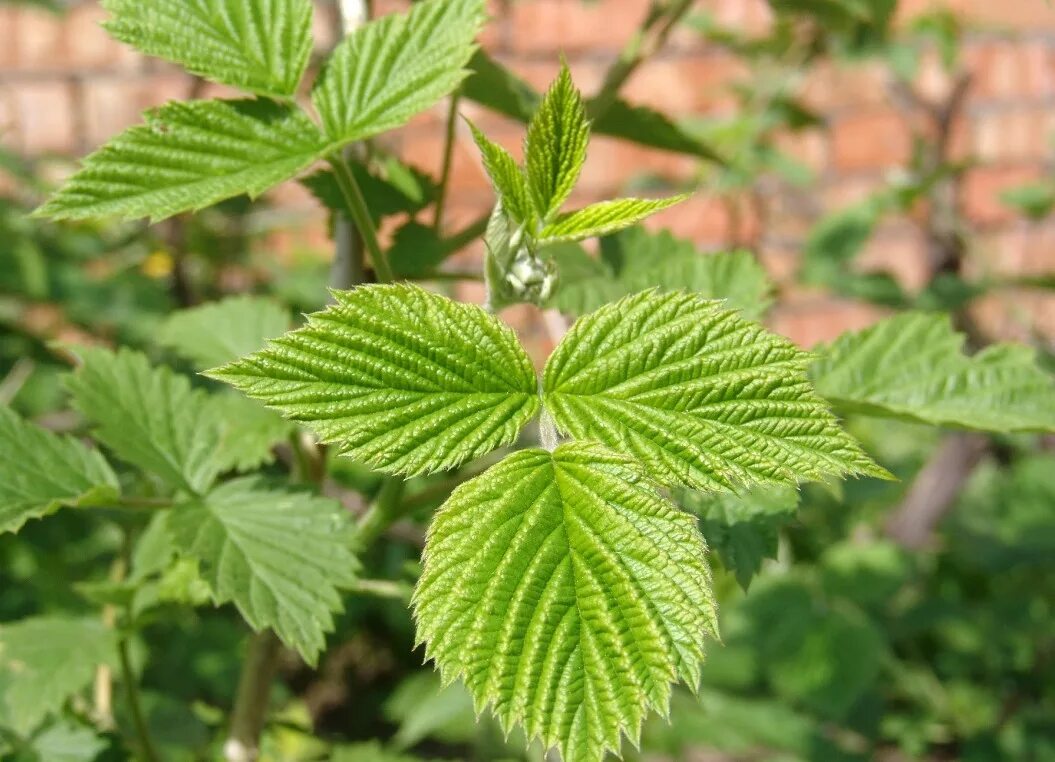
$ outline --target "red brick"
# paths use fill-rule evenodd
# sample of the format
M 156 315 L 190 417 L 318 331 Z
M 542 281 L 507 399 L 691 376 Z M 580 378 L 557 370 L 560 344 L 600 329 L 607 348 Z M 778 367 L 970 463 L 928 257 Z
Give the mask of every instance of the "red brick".
M 648 0 L 599 0 L 585 4 L 579 0 L 519 0 L 512 4 L 509 33 L 511 49 L 518 52 L 572 53 L 582 51 L 619 50 L 636 31 L 647 12 Z
M 132 48 L 110 37 L 100 24 L 109 16 L 101 7 L 93 3 L 75 5 L 66 14 L 63 27 L 64 53 L 63 65 L 76 69 L 82 73 L 84 69 L 98 69 L 102 68 L 127 70 L 135 68 L 142 63 L 143 57 Z
M 927 257 L 926 242 L 922 234 L 916 227 L 903 223 L 892 222 L 885 225 L 871 238 L 857 258 L 855 264 L 858 271 L 868 273 L 889 273 L 902 287 L 911 292 L 918 292 L 927 284 L 931 275 Z
M 904 164 L 911 155 L 912 143 L 910 132 L 903 115 L 890 111 L 874 111 L 845 117 L 835 122 L 832 137 L 833 141 L 832 148 L 834 163 L 837 169 L 845 171 L 883 170 Z
M 859 302 L 825 299 L 809 304 L 804 304 L 791 307 L 780 305 L 771 312 L 768 322 L 773 330 L 787 337 L 802 347 L 811 348 L 820 343 L 830 342 L 846 331 L 860 330 L 877 322 L 887 315 L 886 311 L 874 306 Z
M 85 82 L 83 97 L 85 140 L 90 147 L 99 145 L 130 126 L 141 123 L 143 112 L 150 108 L 162 105 L 171 100 L 184 99 L 187 95 L 189 79 L 183 74 L 173 73 L 140 78 L 113 77 L 103 78 L 92 78 Z
M 664 113 L 675 115 L 701 113 L 732 112 L 738 104 L 730 89 L 731 85 L 746 78 L 749 71 L 743 62 L 726 55 L 708 55 L 695 57 L 655 58 L 641 65 L 624 87 L 623 92 L 627 100 L 634 104 L 649 106 Z
M 1000 195 L 1008 189 L 1039 180 L 1043 174 L 1043 170 L 1036 166 L 980 167 L 968 172 L 961 187 L 961 201 L 965 215 L 969 220 L 978 225 L 995 225 L 1005 223 L 1016 218 L 1016 213 L 1000 201 Z
M 71 89 L 68 83 L 60 81 L 42 81 L 21 84 L 13 91 L 16 122 L 21 139 L 21 149 L 29 155 L 46 152 L 70 153 L 76 148 L 75 122 L 72 108 Z
M 749 36 L 760 36 L 769 30 L 772 24 L 773 16 L 770 6 L 763 0 L 722 0 L 713 4 L 712 11 L 717 22 Z
M 538 91 L 544 91 L 553 81 L 559 73 L 561 62 L 559 58 L 554 56 L 547 56 L 539 59 L 515 60 L 511 66 L 512 70 Z M 602 63 L 592 59 L 570 59 L 568 63 L 575 85 L 587 96 L 594 94 L 601 86 L 606 68 Z
M 591 140 L 579 185 L 581 189 L 607 196 L 623 191 L 628 183 L 645 175 L 652 175 L 672 181 L 685 180 L 693 174 L 698 165 L 698 160 L 688 156 L 650 149 L 623 141 L 596 135 Z
M 65 62 L 65 41 L 61 16 L 42 10 L 30 7 L 19 9 L 15 27 L 16 32 L 12 37 L 5 40 L 5 45 L 12 45 L 17 53 L 14 64 L 16 69 L 53 71 L 62 67 Z
M 981 114 L 973 123 L 973 145 L 975 156 L 982 161 L 993 162 L 1003 162 L 1021 160 L 1037 160 L 1047 158 L 1051 152 L 1049 115 L 1047 110 L 1032 108 L 1020 109 L 1016 108 Z
M 684 202 L 654 215 L 646 220 L 645 225 L 652 230 L 669 229 L 675 236 L 693 241 L 698 247 L 728 245 L 730 233 L 730 221 L 728 212 L 721 199 L 715 196 L 708 196 L 701 193 L 696 195 Z
M 815 109 L 828 113 L 837 110 L 874 108 L 889 105 L 888 71 L 878 63 L 852 65 L 841 63 L 821 61 L 809 68 L 806 73 L 806 79 L 801 92 L 802 100 Z

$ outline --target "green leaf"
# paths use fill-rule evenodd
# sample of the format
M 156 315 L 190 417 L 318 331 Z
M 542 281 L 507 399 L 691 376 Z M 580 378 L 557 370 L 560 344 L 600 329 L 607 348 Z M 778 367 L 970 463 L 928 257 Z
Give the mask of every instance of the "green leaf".
M 1016 210 L 1031 220 L 1042 220 L 1050 214 L 1055 206 L 1055 187 L 1049 184 L 1033 183 L 1009 189 L 1000 194 L 1000 200 L 1006 205 Z
M 734 573 L 739 584 L 746 592 L 753 577 L 758 574 L 765 559 L 777 557 L 778 530 L 794 518 L 798 500 L 798 493 L 792 487 L 779 486 L 775 487 L 756 487 L 743 493 L 710 493 L 682 490 L 677 499 L 685 507 L 700 517 L 701 530 L 710 548 L 718 553 L 725 568 Z
M 45 516 L 64 506 L 89 505 L 115 498 L 119 493 L 119 485 L 116 477 L 102 455 L 73 438 L 54 434 L 23 420 L 7 407 L 0 407 L 0 532 L 17 532 L 28 520 Z
M 906 313 L 888 319 L 860 332 L 845 334 L 824 350 L 811 370 L 818 392 L 844 411 L 899 418 L 932 424 L 998 432 L 1055 430 L 1055 388 L 1049 375 L 1036 366 L 1034 352 L 1025 346 L 1006 344 L 994 345 L 971 357 L 963 353 L 964 336 L 956 333 L 947 315 L 920 313 Z
M 402 125 L 455 89 L 468 73 L 465 67 L 475 49 L 474 39 L 484 20 L 483 0 L 421 0 L 406 13 L 391 14 L 360 27 L 345 38 L 332 54 L 315 86 L 312 97 L 328 137 L 340 143 L 359 140 Z
M 334 629 L 333 613 L 342 610 L 340 590 L 349 588 L 354 582 L 357 569 L 351 525 L 347 511 L 336 501 L 307 493 L 267 489 L 251 477 L 225 483 L 197 501 L 175 507 L 168 516 L 168 525 L 180 554 L 198 562 L 202 576 L 211 589 L 216 604 L 233 602 L 253 629 L 273 628 L 283 642 L 296 650 L 313 666 L 325 644 L 325 635 Z
M 543 402 L 561 430 L 576 438 L 591 439 L 639 458 L 662 482 L 702 489 L 733 489 L 754 483 L 793 483 L 799 479 L 821 479 L 855 473 L 886 475 L 840 427 L 821 399 L 815 395 L 805 373 L 810 358 L 787 341 L 695 294 L 645 292 L 606 306 L 576 322 L 548 360 L 543 375 Z
M 294 96 L 308 62 L 312 46 L 312 3 L 308 0 L 104 0 L 103 6 L 114 16 L 103 25 L 112 36 L 148 54 L 180 64 L 193 74 L 254 93 L 282 98 Z
M 59 711 L 67 700 L 90 684 L 94 677 L 96 667 L 101 664 L 116 666 L 116 637 L 114 631 L 105 627 L 101 620 L 50 616 L 26 619 L 13 623 L 0 625 L 0 713 L 2 723 L 25 735 L 35 729 L 43 720 Z
M 154 222 L 183 211 L 195 211 L 241 193 L 256 197 L 269 188 L 298 174 L 326 151 L 327 143 L 306 114 L 297 108 L 267 100 L 203 101 L 173 102 L 146 114 L 146 124 L 128 129 L 84 160 L 84 164 L 36 214 L 57 219 L 78 219 L 113 216 L 129 219 L 149 216 Z
M 274 461 L 273 446 L 286 440 L 294 430 L 294 426 L 274 411 L 267 408 L 258 402 L 233 392 L 212 397 L 213 412 L 221 422 L 222 437 L 215 457 L 220 471 L 232 469 L 242 472 L 251 471 Z
M 475 141 L 480 150 L 484 165 L 504 209 L 517 223 L 524 224 L 532 220 L 533 209 L 526 178 L 520 167 L 510 154 L 503 148 L 490 140 L 470 122 L 469 124 Z
M 881 216 L 882 208 L 876 201 L 870 199 L 827 216 L 811 230 L 803 250 L 803 276 L 810 283 L 830 285 L 836 281 L 841 271 L 857 257 L 873 234 Z
M 616 99 L 592 125 L 595 133 L 618 138 L 653 148 L 678 153 L 686 154 L 713 161 L 721 161 L 721 157 L 711 146 L 688 133 L 661 113 L 644 106 L 635 106 Z
M 711 299 L 725 299 L 728 305 L 739 310 L 748 318 L 761 318 L 771 301 L 772 285 L 765 270 L 749 252 L 741 251 L 705 254 L 698 251 L 692 242 L 674 237 L 667 231 L 651 233 L 640 227 L 633 227 L 601 241 L 602 256 L 599 261 L 589 257 L 582 248 L 574 245 L 561 245 L 552 252 L 560 275 L 560 285 L 550 305 L 573 315 L 583 315 L 628 295 L 653 288 L 663 292 L 683 289 Z
M 561 215 L 545 226 L 539 236 L 541 245 L 565 241 L 576 241 L 609 234 L 630 227 L 650 216 L 685 200 L 688 195 L 679 195 L 664 199 L 645 199 L 627 198 L 596 203 L 582 209 Z
M 360 161 L 349 161 L 349 168 L 362 192 L 372 219 L 377 223 L 384 217 L 400 214 L 414 214 L 423 209 L 435 200 L 438 190 L 436 183 L 430 176 L 414 167 L 405 164 L 392 156 L 380 156 L 372 159 L 369 166 Z M 301 181 L 323 205 L 332 211 L 343 215 L 347 214 L 347 204 L 332 170 L 321 170 L 310 175 Z
M 396 751 L 388 750 L 379 741 L 371 741 L 334 747 L 332 754 L 329 758 L 329 762 L 420 762 L 421 758 Z
M 230 297 L 219 301 L 175 312 L 162 323 L 157 336 L 158 343 L 173 350 L 182 357 L 191 361 L 199 369 L 214 367 L 259 349 L 269 340 L 289 330 L 290 320 L 287 310 L 275 301 L 267 298 L 243 295 Z
M 541 99 L 541 95 L 522 79 L 488 55 L 484 50 L 477 50 L 470 59 L 469 66 L 471 74 L 462 85 L 462 95 L 466 98 L 526 124 L 535 112 Z
M 334 293 L 336 304 L 310 317 L 306 326 L 271 342 L 266 349 L 209 373 L 295 420 L 300 420 L 343 453 L 389 473 L 416 474 L 450 468 L 514 440 L 520 428 L 536 413 L 538 402 L 534 369 L 512 330 L 477 306 L 459 303 L 410 285 L 377 285 Z
M 462 677 L 480 709 L 489 703 L 505 728 L 521 723 L 529 738 L 540 737 L 546 745 L 558 747 L 564 760 L 601 760 L 606 750 L 618 751 L 622 732 L 635 740 L 648 710 L 666 712 L 673 681 L 698 682 L 704 635 L 716 637 L 716 620 L 704 545 L 690 517 L 666 500 L 632 460 L 590 443 L 561 444 L 553 453 L 535 449 L 517 452 L 455 491 L 436 516 L 429 534 L 414 603 L 419 637 L 447 680 Z
M 525 140 L 525 164 L 527 180 L 536 215 L 544 223 L 549 222 L 567 199 L 576 183 L 585 160 L 590 131 L 581 95 L 574 85 L 568 68 L 564 64 L 559 75 L 545 95 L 528 128 Z
M 87 727 L 64 720 L 53 725 L 32 739 L 31 746 L 41 762 L 92 762 L 110 745 L 106 739 Z
M 126 462 L 153 473 L 173 487 L 196 493 L 205 490 L 217 475 L 220 465 L 214 456 L 220 438 L 220 429 L 207 393 L 192 389 L 188 380 L 164 367 L 152 367 L 144 354 L 121 348 L 116 354 L 98 348 L 76 348 L 83 363 L 66 381 L 74 407 L 95 425 L 94 437 Z

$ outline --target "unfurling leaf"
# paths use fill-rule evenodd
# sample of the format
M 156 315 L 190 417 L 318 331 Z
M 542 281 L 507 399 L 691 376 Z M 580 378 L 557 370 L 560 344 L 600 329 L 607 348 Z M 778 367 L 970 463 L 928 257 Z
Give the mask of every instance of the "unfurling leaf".
M 146 123 L 125 131 L 85 159 L 83 165 L 36 214 L 57 219 L 81 219 L 113 216 L 129 219 L 147 216 L 156 221 L 180 212 L 199 210 L 240 193 L 255 197 L 271 187 L 298 174 L 326 151 L 326 141 L 308 116 L 296 107 L 260 100 L 174 102 L 146 114 Z
M 117 478 L 101 454 L 70 437 L 57 435 L 24 420 L 8 408 L 0 406 L 0 532 L 17 532 L 28 520 L 45 516 L 63 506 L 88 505 L 116 497 L 120 490 Z
M 313 91 L 313 101 L 329 138 L 341 143 L 362 139 L 402 125 L 455 89 L 468 73 L 465 67 L 475 49 L 474 39 L 484 19 L 483 0 L 421 0 L 406 13 L 390 14 L 356 29 L 340 43 L 328 61 Z
M 618 750 L 622 732 L 635 740 L 647 711 L 666 712 L 673 682 L 680 679 L 694 685 L 698 682 L 704 636 L 716 637 L 715 611 L 703 543 L 691 517 L 666 500 L 632 460 L 592 444 L 570 443 L 553 451 L 522 450 L 456 490 L 438 513 L 430 529 L 425 552 L 425 566 L 414 599 L 419 636 L 446 679 L 463 678 L 480 710 L 489 703 L 505 727 L 522 724 L 529 738 L 540 737 L 547 746 L 557 746 L 567 761 L 601 760 L 606 750 Z
M 475 141 L 480 150 L 484 165 L 501 204 L 516 223 L 523 224 L 533 221 L 534 211 L 525 175 L 515 160 L 505 149 L 489 140 L 483 133 L 470 123 L 471 130 Z
M 308 0 L 104 0 L 103 5 L 113 16 L 103 25 L 112 36 L 146 53 L 180 64 L 193 74 L 254 93 L 287 99 L 295 94 L 311 53 L 312 3 Z
M 338 502 L 306 493 L 270 490 L 249 477 L 226 483 L 196 501 L 175 507 L 166 519 L 179 553 L 196 561 L 217 605 L 232 601 L 254 629 L 272 628 L 285 643 L 296 650 L 312 665 L 325 645 L 325 634 L 333 630 L 333 613 L 342 610 L 340 590 L 352 586 L 357 570 L 350 519 L 346 510 Z
M 302 422 L 344 453 L 389 473 L 416 474 L 450 468 L 513 441 L 521 427 L 533 416 L 538 406 L 537 385 L 532 363 L 509 328 L 477 306 L 459 303 L 408 285 L 380 285 L 333 293 L 337 304 L 309 317 L 307 325 L 271 342 L 266 349 L 209 373 L 295 420 Z
M 947 315 L 906 312 L 859 332 L 846 334 L 819 352 L 820 358 L 810 370 L 819 393 L 843 411 L 918 421 L 930 424 L 999 432 L 1055 430 L 1055 387 L 1050 376 L 1036 365 L 1034 352 L 1023 346 L 1007 344 L 991 346 L 971 357 L 963 353 L 964 336 L 956 333 Z
M 126 349 L 114 353 L 98 348 L 76 348 L 83 364 L 66 380 L 74 407 L 95 425 L 94 437 L 123 460 L 156 475 L 173 487 L 196 493 L 205 490 L 217 476 L 220 465 L 214 457 L 221 431 L 207 395 L 202 391 L 192 389 L 188 380 L 163 367 L 152 367 L 145 355 Z
M 805 372 L 810 357 L 786 341 L 717 304 L 693 294 L 645 292 L 606 306 L 576 322 L 549 359 L 543 374 L 543 401 L 561 430 L 575 438 L 596 440 L 613 449 L 635 455 L 664 483 L 703 489 L 733 489 L 754 483 L 785 483 L 856 473 L 885 476 L 841 427 L 811 386 Z

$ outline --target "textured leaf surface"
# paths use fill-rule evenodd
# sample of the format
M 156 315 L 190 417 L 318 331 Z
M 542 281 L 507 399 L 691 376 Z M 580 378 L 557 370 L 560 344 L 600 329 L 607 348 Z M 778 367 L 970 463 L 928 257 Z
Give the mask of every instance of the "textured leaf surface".
M 573 84 L 569 69 L 564 65 L 559 75 L 545 95 L 529 125 L 525 141 L 525 162 L 526 174 L 536 214 L 540 220 L 547 221 L 558 211 L 570 194 L 577 181 L 586 156 L 586 149 L 589 138 L 589 124 L 586 119 L 585 108 L 580 94 Z
M 811 371 L 819 392 L 841 409 L 873 415 L 897 417 L 933 424 L 996 431 L 1055 431 L 1055 387 L 1050 376 L 1036 365 L 1033 350 L 1017 345 L 995 345 L 969 358 L 963 352 L 964 337 L 954 330 L 947 315 L 906 312 L 862 331 L 843 335 L 831 347 L 823 351 Z
M 566 241 L 576 241 L 609 234 L 631 226 L 656 213 L 683 201 L 688 197 L 683 195 L 662 199 L 647 199 L 627 198 L 596 203 L 585 208 L 561 215 L 543 229 L 540 235 L 542 244 Z
M 324 646 L 325 634 L 333 630 L 333 613 L 342 610 L 340 590 L 353 584 L 358 564 L 353 553 L 353 536 L 347 512 L 335 501 L 301 492 L 268 490 L 252 479 L 241 479 L 223 484 L 200 500 L 174 508 L 167 521 L 180 554 L 196 560 L 217 604 L 233 602 L 254 630 L 272 627 L 279 637 L 313 665 Z
M 562 247 L 555 256 L 560 274 L 560 284 L 551 304 L 562 311 L 575 315 L 583 315 L 628 295 L 655 288 L 663 292 L 683 289 L 711 299 L 725 299 L 728 306 L 738 309 L 748 318 L 760 318 L 770 303 L 771 283 L 765 270 L 749 252 L 740 251 L 703 254 L 691 242 L 673 237 L 668 231 L 652 234 L 637 226 L 602 240 L 602 259 L 583 260 L 588 256 L 581 248 Z
M 596 440 L 616 450 L 635 454 L 661 481 L 702 489 L 735 489 L 739 485 L 767 482 L 785 483 L 851 473 L 886 474 L 869 460 L 813 391 L 805 372 L 810 357 L 780 337 L 695 294 L 645 292 L 606 306 L 577 322 L 549 358 L 543 376 L 544 402 L 561 430 L 576 438 Z
M 310 0 L 104 0 L 103 6 L 113 15 L 104 25 L 112 36 L 148 54 L 178 63 L 194 74 L 255 93 L 279 97 L 293 97 L 309 59 L 312 45 L 311 29 L 312 7 Z
M 272 186 L 297 175 L 323 153 L 327 145 L 316 127 L 300 109 L 265 100 L 173 102 L 146 114 L 146 123 L 129 129 L 86 158 L 82 167 L 37 213 L 62 220 L 113 216 L 131 219 L 141 217 L 159 220 L 180 212 L 198 210 L 235 195 L 246 194 L 255 197 Z
M 199 369 L 207 369 L 233 360 L 263 347 L 267 340 L 282 334 L 290 328 L 289 313 L 278 303 L 270 299 L 243 295 L 227 298 L 220 301 L 176 312 L 166 319 L 158 333 L 157 341 L 192 362 Z
M 73 438 L 54 434 L 24 420 L 8 408 L 0 406 L 0 532 L 16 532 L 30 519 L 43 517 L 63 505 L 74 506 L 88 504 L 113 498 L 119 493 L 119 485 L 116 477 L 102 455 Z
M 719 493 L 682 490 L 678 496 L 679 503 L 699 516 L 702 532 L 710 549 L 718 553 L 725 568 L 734 573 L 739 584 L 746 590 L 754 576 L 758 574 L 765 559 L 776 558 L 779 529 L 794 519 L 799 497 L 795 489 L 787 486 L 756 487 L 741 494 L 727 492 Z
M 466 66 L 475 49 L 474 39 L 484 19 L 483 0 L 422 0 L 404 14 L 391 14 L 364 25 L 343 40 L 329 59 L 313 91 L 313 100 L 329 138 L 342 142 L 358 140 L 401 125 L 454 90 L 467 74 Z
M 211 374 L 313 429 L 327 442 L 337 445 L 341 452 L 387 472 L 413 474 L 449 468 L 513 441 L 522 425 L 533 416 L 538 407 L 535 374 L 530 361 L 511 330 L 477 306 L 455 302 L 409 285 L 384 285 L 333 293 L 337 304 L 310 317 L 306 326 L 271 342 L 266 349 L 217 370 Z
M 490 140 L 474 125 L 470 124 L 474 139 L 481 153 L 484 165 L 504 209 L 517 223 L 525 223 L 532 219 L 533 209 L 525 175 L 513 157 L 503 148 Z
M 25 735 L 34 729 L 47 717 L 59 711 L 67 700 L 91 684 L 96 666 L 102 664 L 114 665 L 116 661 L 116 643 L 114 631 L 105 627 L 100 620 L 62 617 L 38 617 L 0 626 L 0 722 Z
M 489 703 L 504 725 L 522 724 L 529 735 L 559 748 L 565 760 L 601 760 L 606 749 L 618 750 L 622 732 L 634 739 L 648 710 L 666 711 L 673 681 L 698 682 L 704 635 L 716 636 L 715 614 L 703 544 L 691 518 L 661 496 L 633 461 L 592 444 L 573 443 L 560 446 L 552 454 L 539 449 L 518 452 L 456 490 L 437 515 L 429 531 L 424 568 L 414 599 L 420 637 L 446 679 L 463 678 L 480 708 Z
M 96 439 L 125 461 L 155 474 L 173 487 L 199 493 L 207 488 L 216 476 L 219 465 L 214 456 L 221 432 L 206 393 L 192 389 L 188 380 L 163 367 L 152 367 L 144 355 L 124 348 L 115 354 L 99 348 L 79 348 L 75 351 L 82 359 L 82 365 L 66 381 L 74 407 L 96 426 L 93 433 Z

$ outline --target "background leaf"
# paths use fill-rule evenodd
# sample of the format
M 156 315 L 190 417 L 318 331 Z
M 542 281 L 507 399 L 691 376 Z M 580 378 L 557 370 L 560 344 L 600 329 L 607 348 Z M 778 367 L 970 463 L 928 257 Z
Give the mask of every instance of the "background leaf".
M 207 369 L 233 360 L 263 347 L 267 340 L 280 335 L 290 328 L 290 317 L 288 311 L 276 301 L 267 298 L 242 295 L 175 312 L 164 321 L 158 331 L 157 341 L 193 363 L 197 369 Z
M 462 676 L 480 709 L 488 703 L 506 728 L 522 723 L 529 738 L 540 736 L 546 745 L 558 747 L 564 759 L 601 761 L 606 749 L 618 751 L 623 731 L 634 740 L 647 710 L 665 711 L 673 680 L 697 683 L 705 635 L 717 636 L 703 543 L 688 515 L 663 498 L 633 461 L 591 444 L 563 444 L 553 452 L 522 450 L 457 489 L 438 513 L 429 531 L 424 570 L 414 597 L 419 636 L 446 679 Z

